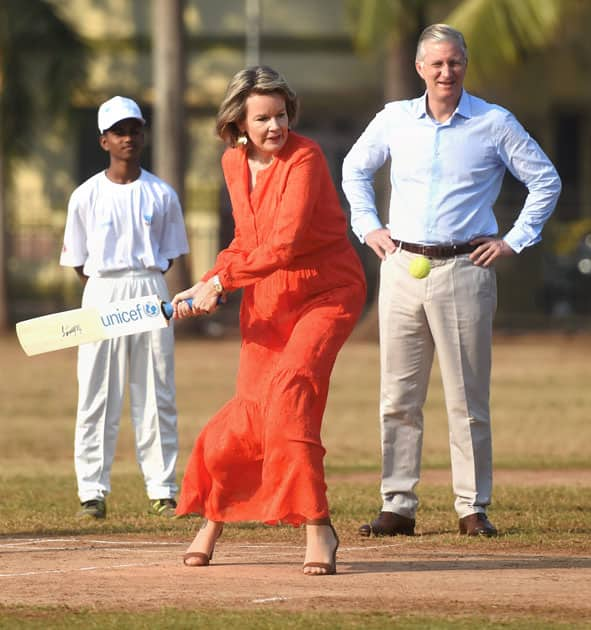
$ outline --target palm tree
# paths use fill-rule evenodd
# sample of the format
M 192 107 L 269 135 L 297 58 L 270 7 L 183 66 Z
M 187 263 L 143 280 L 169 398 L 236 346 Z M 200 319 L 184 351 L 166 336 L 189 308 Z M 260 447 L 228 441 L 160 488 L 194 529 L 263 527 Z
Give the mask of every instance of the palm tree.
M 417 35 L 426 24 L 425 11 L 433 0 L 349 0 L 348 5 L 350 22 L 352 26 L 354 43 L 359 53 L 376 55 L 384 60 L 384 96 L 386 101 L 415 97 L 420 85 L 419 78 L 414 69 L 414 57 Z
M 352 28 L 354 43 L 361 53 L 375 52 L 385 56 L 384 92 L 387 98 L 407 98 L 415 95 L 417 82 L 414 66 L 414 57 L 418 35 L 428 23 L 438 20 L 451 24 L 465 35 L 470 47 L 470 72 L 466 79 L 466 86 L 472 89 L 496 80 L 500 66 L 506 69 L 522 61 L 525 55 L 537 49 L 542 49 L 552 42 L 557 27 L 566 16 L 575 12 L 580 3 L 574 0 L 458 0 L 447 2 L 440 0 L 348 0 L 349 18 Z M 454 5 L 453 10 L 447 14 L 447 7 Z
M 26 157 L 31 152 L 31 138 L 36 120 L 68 112 L 73 91 L 84 79 L 87 48 L 75 32 L 57 13 L 55 8 L 46 0 L 27 2 L 20 0 L 1 0 L 0 5 L 0 331 L 6 331 L 9 326 L 9 307 L 7 274 L 8 246 L 8 214 L 6 189 L 10 182 L 10 171 L 16 160 Z
M 576 0 L 467 0 L 445 3 L 440 0 L 348 0 L 348 8 L 354 43 L 361 54 L 377 54 L 384 59 L 384 101 L 415 97 L 421 89 L 414 62 L 417 38 L 427 23 L 438 21 L 448 23 L 463 32 L 469 45 L 470 70 L 466 78 L 466 88 L 473 89 L 496 82 L 500 68 L 507 69 L 521 61 L 527 53 L 547 46 L 552 40 L 561 21 L 576 8 Z M 374 299 L 362 324 L 358 329 L 358 335 L 368 338 L 377 338 L 377 301 Z M 386 208 L 388 203 L 381 203 L 381 207 Z M 452 5 L 454 10 L 447 13 Z

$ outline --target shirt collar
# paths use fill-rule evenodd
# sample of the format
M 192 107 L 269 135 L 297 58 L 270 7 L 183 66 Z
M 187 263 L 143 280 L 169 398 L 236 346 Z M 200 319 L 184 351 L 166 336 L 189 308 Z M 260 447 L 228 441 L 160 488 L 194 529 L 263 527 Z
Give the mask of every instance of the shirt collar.
M 465 118 L 471 118 L 472 114 L 471 102 L 471 98 L 464 88 L 457 108 L 453 115 L 458 114 Z
M 422 96 L 414 100 L 414 112 L 417 119 L 429 116 L 426 109 L 426 90 Z
M 457 114 L 465 118 L 471 118 L 472 115 L 471 110 L 471 104 L 470 95 L 463 88 L 459 103 L 450 120 Z M 423 95 L 415 100 L 415 115 L 417 119 L 429 116 L 426 108 L 427 96 L 426 90 Z

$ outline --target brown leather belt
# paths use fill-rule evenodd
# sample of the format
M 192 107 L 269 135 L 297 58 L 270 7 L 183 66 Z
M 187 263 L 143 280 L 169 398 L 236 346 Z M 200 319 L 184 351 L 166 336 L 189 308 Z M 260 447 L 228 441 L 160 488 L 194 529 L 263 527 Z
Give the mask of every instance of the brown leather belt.
M 470 253 L 476 249 L 477 245 L 466 243 L 451 245 L 424 245 L 406 242 L 392 239 L 395 245 L 404 250 L 432 258 L 448 258 Z

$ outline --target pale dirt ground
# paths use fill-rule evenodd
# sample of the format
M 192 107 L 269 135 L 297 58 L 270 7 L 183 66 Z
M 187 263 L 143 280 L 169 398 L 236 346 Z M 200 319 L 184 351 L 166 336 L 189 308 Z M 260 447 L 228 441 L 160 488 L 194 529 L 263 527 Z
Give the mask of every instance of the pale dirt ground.
M 338 552 L 338 575 L 322 578 L 303 576 L 300 567 L 304 552 L 303 545 L 219 541 L 211 567 L 187 569 L 180 561 L 188 541 L 139 538 L 127 535 L 56 537 L 0 537 L 0 604 L 8 606 L 65 606 L 69 609 L 88 608 L 100 610 L 156 610 L 166 606 L 184 609 L 239 609 L 379 611 L 451 615 L 484 615 L 499 619 L 530 616 L 566 621 L 591 621 L 591 556 L 588 545 L 585 551 L 548 552 L 522 548 L 505 540 L 501 546 L 486 540 L 445 549 L 437 544 L 437 536 L 427 536 L 417 546 L 402 538 L 358 539 L 350 533 L 340 532 L 345 541 Z M 591 486 L 591 470 L 579 471 L 497 471 L 497 483 L 544 484 Z M 424 471 L 424 482 L 447 483 L 449 474 L 444 471 Z

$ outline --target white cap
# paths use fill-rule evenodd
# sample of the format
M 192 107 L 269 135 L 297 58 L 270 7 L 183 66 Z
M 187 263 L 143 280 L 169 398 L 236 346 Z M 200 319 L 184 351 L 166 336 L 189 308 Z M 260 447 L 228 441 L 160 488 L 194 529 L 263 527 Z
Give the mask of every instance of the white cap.
M 118 122 L 125 119 L 132 118 L 139 120 L 145 125 L 145 122 L 140 109 L 136 102 L 128 98 L 119 96 L 115 96 L 102 104 L 99 108 L 98 113 L 98 127 L 100 132 L 103 133 L 109 129 Z

